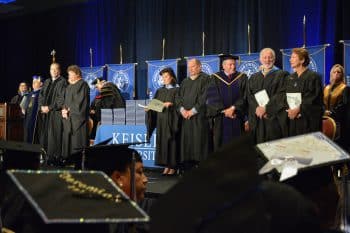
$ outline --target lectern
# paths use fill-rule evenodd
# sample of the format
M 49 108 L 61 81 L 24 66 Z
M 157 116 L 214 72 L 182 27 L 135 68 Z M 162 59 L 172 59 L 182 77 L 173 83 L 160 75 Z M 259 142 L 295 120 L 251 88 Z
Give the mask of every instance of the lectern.
M 23 137 L 24 133 L 23 124 L 24 119 L 19 105 L 18 104 L 0 103 L 0 140 L 4 140 L 23 141 Z

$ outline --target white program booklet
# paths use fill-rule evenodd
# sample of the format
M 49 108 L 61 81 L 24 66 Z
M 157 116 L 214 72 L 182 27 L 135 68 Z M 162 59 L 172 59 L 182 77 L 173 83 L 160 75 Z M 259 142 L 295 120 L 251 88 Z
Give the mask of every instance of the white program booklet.
M 262 90 L 254 94 L 256 100 L 259 106 L 264 107 L 265 107 L 265 106 L 269 101 L 269 97 L 265 89 Z
M 287 101 L 289 108 L 289 109 L 293 109 L 299 107 L 302 102 L 302 98 L 301 93 L 286 93 Z

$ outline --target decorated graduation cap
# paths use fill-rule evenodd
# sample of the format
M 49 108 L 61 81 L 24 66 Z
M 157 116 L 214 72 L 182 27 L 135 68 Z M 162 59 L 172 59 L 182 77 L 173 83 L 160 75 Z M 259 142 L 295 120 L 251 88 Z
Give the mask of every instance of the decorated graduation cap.
M 119 189 L 107 175 L 101 172 L 91 171 L 35 171 L 9 170 L 8 175 L 17 188 L 17 193 L 22 194 L 22 198 L 27 201 L 20 207 L 21 211 L 16 217 L 20 219 L 22 224 L 28 225 L 34 230 L 30 232 L 108 232 L 108 223 L 126 223 L 147 222 L 150 218 Z
M 334 178 L 337 171 L 347 170 L 346 165 L 350 160 L 350 155 L 327 137 L 327 136 L 320 132 L 311 133 L 280 139 L 258 144 L 257 148 L 262 156 L 266 159 L 266 164 L 259 169 L 260 174 L 270 173 L 278 180 L 293 187 L 313 202 L 318 209 L 320 221 L 326 228 L 333 226 L 337 210 L 339 195 Z
M 41 155 L 44 151 L 40 144 L 31 144 L 23 142 L 14 141 L 10 141 L 0 140 L 0 147 L 2 159 L 2 167 L 4 170 L 9 169 L 38 169 L 40 165 L 40 161 Z
M 157 233 L 162 232 L 167 228 L 167 232 L 250 232 L 257 232 L 257 225 L 262 218 L 263 212 L 261 204 L 256 196 L 260 179 L 258 175 L 256 162 L 257 152 L 254 148 L 254 144 L 251 137 L 248 136 L 239 138 L 224 146 L 221 149 L 214 153 L 196 169 L 187 174 L 169 191 L 160 198 L 151 209 L 151 232 Z

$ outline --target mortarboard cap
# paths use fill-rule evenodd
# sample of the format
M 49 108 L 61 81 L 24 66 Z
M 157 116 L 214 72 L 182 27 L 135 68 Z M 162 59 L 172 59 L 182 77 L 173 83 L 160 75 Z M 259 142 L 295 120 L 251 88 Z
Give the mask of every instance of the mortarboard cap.
M 315 133 L 310 133 L 287 138 L 280 139 L 258 144 L 257 148 L 268 162 L 260 170 L 260 175 L 276 169 L 281 174 L 280 181 L 282 181 L 297 175 L 298 171 L 306 171 L 318 168 L 327 167 L 338 164 L 344 163 L 350 161 L 350 155 L 342 149 L 321 132 L 313 132 Z
M 259 173 L 269 172 L 271 170 L 277 170 L 278 174 L 275 173 L 279 180 L 293 187 L 309 199 L 317 206 L 320 220 L 323 228 L 330 228 L 334 226 L 336 219 L 337 207 L 340 196 L 336 184 L 335 173 L 337 169 L 345 166 L 350 160 L 349 154 L 342 149 L 325 135 L 320 132 L 316 132 L 280 139 L 256 145 L 263 156 L 267 159 L 267 163 L 260 169 Z
M 30 208 L 32 212 L 36 214 L 37 218 L 33 221 L 33 215 L 29 215 L 24 214 L 23 222 L 37 227 L 34 232 L 107 232 L 101 229 L 102 224 L 115 223 L 128 223 L 145 222 L 149 221 L 149 217 L 117 187 L 111 179 L 105 174 L 101 172 L 63 171 L 35 171 L 9 170 L 8 174 L 11 180 L 15 185 L 18 194 L 18 190 L 29 205 L 25 208 L 21 207 L 22 211 Z M 19 217 L 23 214 L 19 213 Z M 95 226 L 99 227 L 96 230 Z
M 219 56 L 221 60 L 222 63 L 224 60 L 232 59 L 230 60 L 239 60 L 239 57 L 234 55 L 228 54 L 221 54 L 223 55 L 219 55 Z
M 3 168 L 4 170 L 9 169 L 38 169 L 40 164 L 41 153 L 44 152 L 43 148 L 38 144 L 31 144 L 23 142 L 14 141 L 10 141 L 0 140 L 0 148 L 2 152 Z
M 97 78 L 90 83 L 93 85 L 95 85 L 103 81 L 104 81 L 103 78 L 104 77 L 99 77 Z
M 87 147 L 81 150 L 85 151 L 80 151 L 69 156 L 67 163 L 74 163 L 77 168 L 83 168 L 89 170 L 95 170 L 102 171 L 109 175 L 115 170 L 122 171 L 122 169 L 132 162 L 132 155 L 135 154 L 136 156 L 136 161 L 142 161 L 141 158 L 136 150 L 130 148 L 128 147 L 132 145 L 141 144 L 142 143 L 129 143 L 125 144 L 120 144 L 98 145 Z

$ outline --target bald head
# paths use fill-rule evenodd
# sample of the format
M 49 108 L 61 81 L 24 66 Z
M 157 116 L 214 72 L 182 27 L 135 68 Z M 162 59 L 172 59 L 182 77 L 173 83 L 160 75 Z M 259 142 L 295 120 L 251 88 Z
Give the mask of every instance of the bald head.
M 202 65 L 201 67 L 201 62 L 197 59 L 192 59 L 188 60 L 188 65 L 189 73 L 191 77 L 193 76 L 197 76 L 201 71 Z

